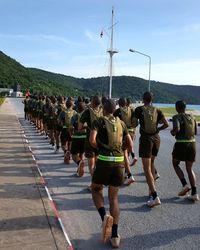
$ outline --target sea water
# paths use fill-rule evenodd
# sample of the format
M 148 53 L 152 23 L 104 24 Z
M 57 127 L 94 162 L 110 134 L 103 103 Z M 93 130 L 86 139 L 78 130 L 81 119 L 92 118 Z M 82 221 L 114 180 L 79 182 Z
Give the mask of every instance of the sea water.
M 174 107 L 175 109 L 175 104 L 169 104 L 157 103 L 153 103 L 153 105 L 160 108 L 167 107 Z M 200 111 L 200 105 L 197 105 L 187 104 L 186 108 L 190 110 L 196 110 Z

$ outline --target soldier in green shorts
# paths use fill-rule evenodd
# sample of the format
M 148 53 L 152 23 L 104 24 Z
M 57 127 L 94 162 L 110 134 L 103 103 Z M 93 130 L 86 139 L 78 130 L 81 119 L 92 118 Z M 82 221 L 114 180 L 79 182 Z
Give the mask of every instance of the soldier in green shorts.
M 195 118 L 190 114 L 185 114 L 186 106 L 184 101 L 181 100 L 176 102 L 175 106 L 178 113 L 177 115 L 173 116 L 172 121 L 173 119 L 173 128 L 171 131 L 172 136 L 175 136 L 176 142 L 173 149 L 172 156 L 172 160 L 173 166 L 177 175 L 181 182 L 182 188 L 178 194 L 179 196 L 183 196 L 187 194 L 191 190 L 191 195 L 188 196 L 188 199 L 194 201 L 198 201 L 199 199 L 196 188 L 196 177 L 192 167 L 195 160 L 196 153 L 196 149 L 195 136 L 197 132 L 197 128 Z M 184 174 L 179 165 L 181 161 L 184 161 L 185 163 L 188 176 L 191 187 L 187 184 Z
M 28 108 L 29 96 L 26 96 L 24 100 L 22 102 L 24 105 L 24 118 L 25 120 L 29 120 L 28 113 Z
M 62 127 L 60 138 L 61 140 L 61 145 L 64 152 L 64 162 L 67 164 L 71 163 L 70 162 L 71 149 L 71 145 L 72 137 L 71 139 L 72 131 L 71 119 L 76 113 L 77 112 L 73 109 L 74 105 L 73 101 L 69 99 L 66 102 L 66 109 L 61 111 L 61 112 L 58 119 L 59 121 L 59 123 Z
M 134 133 L 135 129 L 132 125 L 133 110 L 128 106 L 127 107 L 126 99 L 124 98 L 120 98 L 118 102 L 119 104 L 119 108 L 114 112 L 114 116 L 116 116 L 120 118 L 125 124 L 127 127 L 127 128 L 133 142 Z M 127 150 L 124 150 L 125 164 L 125 170 L 126 178 L 124 182 L 124 185 L 128 185 L 127 186 L 134 182 L 135 182 L 135 180 L 131 172 L 130 164 L 129 159 L 129 154 L 132 154 L 134 163 L 133 165 L 137 162 L 135 161 L 134 160 L 135 156 L 132 149 L 129 153 Z
M 80 121 L 80 118 L 83 112 L 84 112 L 85 106 L 83 102 L 78 102 L 76 110 L 77 112 L 71 119 L 71 124 L 73 127 L 72 141 L 71 150 L 72 158 L 77 165 L 78 166 L 77 171 L 76 173 L 78 177 L 82 177 L 84 174 L 84 161 L 83 157 L 84 151 L 84 147 L 86 136 L 86 130 L 84 127 L 82 130 L 78 130 L 79 125 Z
M 42 120 L 44 133 L 46 136 L 46 140 L 48 137 L 48 129 L 47 125 L 48 125 L 49 114 L 50 100 L 48 96 L 46 96 L 43 107 L 42 108 Z
M 64 102 L 64 100 L 62 96 L 58 96 L 57 101 L 56 107 L 55 122 L 55 143 L 56 141 L 55 153 L 58 153 L 59 152 L 60 144 L 60 136 L 62 129 L 62 127 L 59 121 L 59 117 L 61 112 L 66 110 L 66 106 Z
M 118 248 L 120 244 L 120 237 L 118 233 L 119 211 L 118 197 L 118 193 L 119 187 L 123 184 L 124 180 L 124 154 L 122 148 L 123 141 L 127 148 L 130 149 L 132 148 L 132 142 L 126 126 L 118 117 L 114 117 L 113 114 L 115 110 L 115 103 L 110 99 L 105 102 L 103 109 L 103 116 L 99 118 L 93 122 L 89 139 L 90 143 L 94 148 L 98 148 L 99 155 L 98 156 L 92 179 L 92 195 L 94 203 L 99 213 L 103 223 L 102 228 L 102 240 L 105 244 L 109 238 L 111 244 L 113 248 Z M 110 215 L 106 215 L 104 204 L 103 189 L 103 185 L 108 186 L 108 193 L 110 209 Z
M 85 140 L 85 144 L 84 148 L 85 152 L 85 156 L 88 160 L 88 167 L 92 178 L 94 170 L 96 160 L 98 153 L 96 148 L 92 147 L 89 141 L 90 132 L 91 130 L 91 126 L 94 120 L 98 119 L 96 118 L 102 116 L 102 113 L 101 100 L 99 96 L 94 96 L 92 99 L 91 103 L 86 110 L 82 114 L 80 119 L 79 130 L 81 130 L 85 128 L 85 123 L 87 126 L 86 125 L 87 132 L 87 136 Z M 89 185 L 87 189 L 89 190 L 87 191 L 91 191 L 91 185 Z
M 54 95 L 53 97 L 52 95 L 51 100 L 49 107 L 48 113 L 49 113 L 47 126 L 48 128 L 50 140 L 50 144 L 51 144 L 53 148 L 55 145 L 55 128 L 56 112 L 56 99 Z
M 142 158 L 143 168 L 146 178 L 147 183 L 149 188 L 149 192 L 150 198 L 147 202 L 147 204 L 150 208 L 161 204 L 159 197 L 158 198 L 155 183 L 155 169 L 154 162 L 159 150 L 160 144 L 160 139 L 159 132 L 164 129 L 168 127 L 168 123 L 163 115 L 162 111 L 153 106 L 152 105 L 153 95 L 149 92 L 145 92 L 143 96 L 143 101 L 144 105 L 136 108 L 134 113 L 135 121 L 135 126 L 138 125 L 138 121 L 139 119 L 140 128 L 139 151 L 139 156 Z

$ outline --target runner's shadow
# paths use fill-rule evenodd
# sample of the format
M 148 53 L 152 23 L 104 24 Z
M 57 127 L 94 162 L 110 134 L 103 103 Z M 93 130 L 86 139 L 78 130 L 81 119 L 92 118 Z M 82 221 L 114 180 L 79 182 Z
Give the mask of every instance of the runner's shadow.
M 130 244 L 134 242 L 136 243 L 134 245 L 135 249 L 154 249 L 156 248 L 163 249 L 166 244 L 169 248 L 171 243 L 176 242 L 176 241 L 185 237 L 189 237 L 193 235 L 200 235 L 200 227 L 187 227 L 185 228 L 180 228 L 169 230 L 158 231 L 153 233 L 146 234 L 136 235 L 131 238 L 127 238 L 124 242 L 124 249 L 129 249 Z M 194 246 L 189 246 L 191 247 L 187 249 L 192 249 L 192 247 Z M 198 249 L 198 248 L 196 244 L 197 248 L 193 248 L 194 249 Z M 173 249 L 173 248 L 174 247 L 170 248 Z M 186 249 L 188 248 L 183 248 Z
M 187 199 L 187 196 L 183 196 L 185 197 L 176 197 L 166 198 L 162 198 L 162 203 L 176 204 L 185 205 L 190 205 L 193 203 Z
M 100 239 L 101 237 L 101 231 L 98 233 L 93 233 L 91 238 L 88 240 L 83 239 L 79 239 L 71 240 L 74 249 L 85 250 L 85 249 L 90 250 L 109 250 L 113 249 L 110 244 L 109 242 L 103 244 Z M 123 240 L 120 246 L 120 249 L 124 249 L 123 246 Z

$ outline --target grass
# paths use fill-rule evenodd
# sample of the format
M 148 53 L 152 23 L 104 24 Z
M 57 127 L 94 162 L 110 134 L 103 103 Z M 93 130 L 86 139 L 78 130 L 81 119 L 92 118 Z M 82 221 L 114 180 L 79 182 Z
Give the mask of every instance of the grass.
M 5 97 L 0 97 L 0 105 L 3 104 L 3 103 L 5 99 Z
M 166 117 L 170 117 L 170 118 L 177 113 L 175 109 L 176 108 L 169 107 L 165 107 L 163 108 L 159 108 L 164 114 Z M 194 116 L 197 122 L 198 121 L 199 123 L 200 119 L 200 116 L 198 115 L 194 115 Z M 191 111 L 193 110 L 189 110 L 187 111 Z

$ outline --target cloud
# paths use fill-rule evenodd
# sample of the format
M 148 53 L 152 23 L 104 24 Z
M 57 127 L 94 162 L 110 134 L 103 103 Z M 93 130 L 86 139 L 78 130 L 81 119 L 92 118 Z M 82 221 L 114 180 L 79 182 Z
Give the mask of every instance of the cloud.
M 70 40 L 64 37 L 53 35 L 47 35 L 37 34 L 33 35 L 21 34 L 0 34 L 0 38 L 13 39 L 30 40 L 39 40 L 37 41 L 45 40 L 57 42 L 62 43 L 69 45 L 74 45 L 79 46 L 83 44 L 79 43 Z
M 154 80 L 162 82 L 187 85 L 186 84 L 192 85 L 196 85 L 200 86 L 200 77 L 199 73 L 200 63 L 200 59 L 194 59 L 190 58 L 192 59 L 183 59 L 171 62 L 163 63 L 152 64 L 151 71 L 151 79 Z M 131 68 L 130 66 L 123 65 L 121 68 L 121 72 L 123 70 L 124 74 L 126 75 L 130 75 L 140 77 L 145 79 L 148 80 L 148 64 L 138 64 L 140 65 L 135 64 L 135 65 L 131 64 Z
M 92 33 L 91 31 L 87 30 L 85 30 L 85 35 L 88 39 L 89 38 L 90 41 L 96 41 L 97 40 L 97 36 Z
M 175 28 L 168 27 L 164 28 L 161 29 L 163 30 L 155 30 L 151 32 L 152 35 L 161 36 L 169 36 L 176 35 L 181 33 L 187 35 L 184 33 L 191 33 L 191 32 L 195 33 L 200 31 L 200 23 L 195 23 L 191 24 L 187 24 L 183 26 Z
M 183 31 L 188 32 L 196 32 L 200 31 L 200 23 L 196 23 L 194 24 L 190 24 L 186 25 L 183 27 Z

